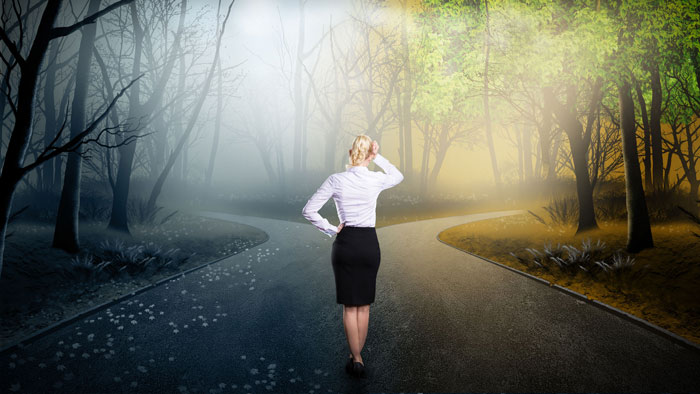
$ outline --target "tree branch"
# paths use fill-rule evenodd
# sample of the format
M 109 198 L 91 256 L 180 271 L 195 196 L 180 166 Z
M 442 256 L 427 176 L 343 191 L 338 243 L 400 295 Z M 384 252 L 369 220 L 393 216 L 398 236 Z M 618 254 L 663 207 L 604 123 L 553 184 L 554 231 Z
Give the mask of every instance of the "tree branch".
M 12 42 L 8 36 L 3 28 L 0 28 L 0 38 L 6 45 L 10 52 L 20 65 L 21 68 L 26 62 L 24 58 L 22 57 L 20 52 L 16 45 Z
M 95 13 L 72 25 L 64 27 L 56 27 L 51 29 L 51 33 L 50 38 L 53 39 L 66 36 L 76 31 L 85 25 L 93 23 L 100 17 L 105 14 L 110 12 L 115 9 L 124 5 L 127 5 L 135 0 L 121 0 Z
M 119 98 L 121 98 L 131 86 L 143 76 L 143 74 L 133 80 L 117 94 L 105 110 L 84 130 L 63 145 L 55 148 L 50 145 L 46 147 L 42 153 L 38 155 L 34 162 L 20 169 L 23 175 L 32 170 L 48 160 L 62 153 L 69 152 L 79 145 L 85 142 L 83 139 L 94 130 L 97 126 L 109 113 L 116 104 Z

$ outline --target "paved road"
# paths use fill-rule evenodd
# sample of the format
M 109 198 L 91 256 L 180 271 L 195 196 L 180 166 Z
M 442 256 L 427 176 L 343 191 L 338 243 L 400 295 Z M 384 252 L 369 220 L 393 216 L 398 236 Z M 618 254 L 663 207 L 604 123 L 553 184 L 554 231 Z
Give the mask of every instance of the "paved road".
M 201 213 L 206 216 L 253 225 L 266 231 L 270 237 L 266 243 L 137 295 L 39 339 L 24 348 L 0 355 L 0 391 L 90 393 L 127 392 L 200 393 L 289 392 L 314 394 L 332 392 L 464 392 L 699 391 L 700 354 L 605 311 L 515 273 L 466 254 L 437 241 L 436 233 L 453 225 L 511 213 L 505 212 L 463 216 L 401 224 L 377 229 L 383 255 L 378 278 L 377 302 L 371 308 L 369 333 L 364 356 L 371 378 L 360 381 L 346 377 L 343 367 L 347 352 L 341 320 L 342 307 L 335 304 L 334 283 L 329 259 L 332 239 L 307 224 L 216 213 Z

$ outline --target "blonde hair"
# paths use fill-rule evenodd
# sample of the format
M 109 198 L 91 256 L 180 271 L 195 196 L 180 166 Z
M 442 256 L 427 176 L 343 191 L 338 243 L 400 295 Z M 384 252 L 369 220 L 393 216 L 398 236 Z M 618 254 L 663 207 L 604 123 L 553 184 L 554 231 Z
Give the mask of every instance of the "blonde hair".
M 346 169 L 347 167 L 360 165 L 368 157 L 370 148 L 372 143 L 372 139 L 368 136 L 363 134 L 360 134 L 354 139 L 351 150 L 349 160 L 350 164 L 346 165 Z

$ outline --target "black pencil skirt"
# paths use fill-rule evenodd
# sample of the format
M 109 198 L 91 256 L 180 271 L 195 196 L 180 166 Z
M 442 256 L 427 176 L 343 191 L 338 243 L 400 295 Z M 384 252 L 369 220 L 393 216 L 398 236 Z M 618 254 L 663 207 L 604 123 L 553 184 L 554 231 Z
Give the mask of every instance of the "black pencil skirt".
M 380 249 L 375 227 L 358 227 L 344 226 L 336 236 L 332 246 L 331 259 L 335 278 L 337 303 L 347 305 L 366 305 L 374 302 L 375 296 L 376 279 L 380 263 Z

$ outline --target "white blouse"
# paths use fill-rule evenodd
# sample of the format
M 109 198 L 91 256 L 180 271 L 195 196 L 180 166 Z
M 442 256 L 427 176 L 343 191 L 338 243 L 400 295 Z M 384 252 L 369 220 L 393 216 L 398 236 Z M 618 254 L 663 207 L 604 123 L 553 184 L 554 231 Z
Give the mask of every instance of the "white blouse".
M 337 227 L 331 224 L 317 212 L 332 197 L 335 203 L 338 217 L 345 226 L 362 227 L 374 227 L 376 222 L 376 203 L 379 193 L 400 183 L 404 178 L 403 174 L 383 156 L 377 154 L 373 160 L 384 172 L 371 171 L 365 166 L 351 166 L 346 171 L 332 174 L 327 178 L 307 202 L 302 211 L 303 216 L 321 231 L 330 237 L 338 232 Z

